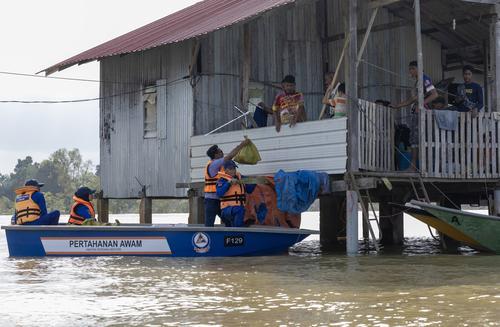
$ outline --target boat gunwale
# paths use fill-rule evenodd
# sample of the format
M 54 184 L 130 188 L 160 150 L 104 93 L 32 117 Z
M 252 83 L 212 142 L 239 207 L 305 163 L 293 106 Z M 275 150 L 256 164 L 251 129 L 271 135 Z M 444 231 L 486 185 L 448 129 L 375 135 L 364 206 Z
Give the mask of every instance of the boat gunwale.
M 92 231 L 121 232 L 202 232 L 220 232 L 243 233 L 272 233 L 285 234 L 306 235 L 319 234 L 319 231 L 304 229 L 297 229 L 278 227 L 206 227 L 202 225 L 186 225 L 152 224 L 130 224 L 115 226 L 76 226 L 59 224 L 61 225 L 11 225 L 1 226 L 1 229 L 16 231 L 62 231 L 81 232 Z
M 491 216 L 489 215 L 479 214 L 467 211 L 449 208 L 439 206 L 431 204 L 413 200 L 409 204 L 415 205 L 421 207 L 420 209 L 425 208 L 430 208 L 436 210 L 446 211 L 452 213 L 456 213 L 462 215 L 469 216 L 473 216 L 479 218 L 492 220 L 500 222 L 500 217 Z

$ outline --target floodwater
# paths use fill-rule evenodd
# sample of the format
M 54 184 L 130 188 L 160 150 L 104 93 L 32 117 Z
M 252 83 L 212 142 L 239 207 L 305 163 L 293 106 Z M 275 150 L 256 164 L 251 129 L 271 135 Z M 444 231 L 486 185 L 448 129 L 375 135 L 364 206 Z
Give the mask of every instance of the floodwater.
M 486 255 L 465 249 L 461 255 L 440 255 L 437 242 L 430 238 L 426 228 L 406 217 L 408 237 L 403 253 L 377 255 L 373 253 L 352 257 L 321 253 L 317 238 L 309 239 L 294 247 L 289 255 L 269 257 L 217 258 L 149 258 L 127 257 L 63 258 L 9 258 L 4 231 L 0 235 L 0 326 L 206 326 L 211 325 L 240 326 L 500 326 L 500 256 Z M 166 223 L 185 222 L 185 215 L 156 215 L 153 221 Z M 317 213 L 309 213 L 303 219 L 305 227 L 318 227 Z M 119 216 L 122 222 L 132 221 L 137 218 L 130 216 Z M 0 217 L 0 224 L 10 223 L 8 217 Z

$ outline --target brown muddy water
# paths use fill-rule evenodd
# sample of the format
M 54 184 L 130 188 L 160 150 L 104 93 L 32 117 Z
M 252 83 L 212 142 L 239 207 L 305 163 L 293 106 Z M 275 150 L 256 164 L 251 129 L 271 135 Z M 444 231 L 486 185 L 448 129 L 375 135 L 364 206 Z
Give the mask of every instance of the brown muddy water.
M 372 253 L 352 257 L 322 253 L 317 238 L 308 239 L 292 248 L 289 255 L 268 257 L 223 258 L 155 258 L 121 257 L 67 258 L 9 258 L 4 231 L 0 235 L 0 326 L 206 326 L 213 325 L 236 326 L 494 326 L 500 325 L 500 256 L 486 255 L 465 248 L 460 255 L 441 255 L 437 242 L 430 238 L 425 229 L 406 218 L 409 237 L 402 252 L 376 255 Z M 185 221 L 185 215 L 157 215 L 153 221 L 168 223 Z M 317 213 L 309 213 L 304 225 L 308 228 L 318 227 Z M 137 217 L 119 216 L 120 221 L 135 221 Z M 1 225 L 10 223 L 8 217 L 0 217 Z

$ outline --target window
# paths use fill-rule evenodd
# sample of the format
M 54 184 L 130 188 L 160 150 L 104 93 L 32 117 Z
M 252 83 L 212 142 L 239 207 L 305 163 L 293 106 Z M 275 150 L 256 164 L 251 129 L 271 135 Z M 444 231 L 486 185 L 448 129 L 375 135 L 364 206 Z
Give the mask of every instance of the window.
M 155 138 L 157 135 L 157 90 L 155 85 L 153 86 L 148 86 L 144 88 L 143 95 L 144 119 L 144 138 Z

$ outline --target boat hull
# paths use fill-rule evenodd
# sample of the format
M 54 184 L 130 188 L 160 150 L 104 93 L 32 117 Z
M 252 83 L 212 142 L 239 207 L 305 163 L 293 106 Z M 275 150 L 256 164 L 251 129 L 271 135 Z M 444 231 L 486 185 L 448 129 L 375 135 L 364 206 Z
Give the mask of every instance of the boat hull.
M 287 228 L 232 228 L 220 227 L 208 228 L 201 226 L 130 225 L 126 226 L 74 226 L 61 225 L 57 226 L 6 226 L 2 227 L 6 232 L 9 253 L 11 257 L 29 256 L 150 256 L 183 257 L 249 256 L 282 254 L 287 252 L 289 247 L 304 239 L 316 231 L 285 229 Z
M 472 247 L 480 250 L 494 252 L 500 255 L 500 218 L 492 216 L 477 214 L 460 210 L 451 209 L 412 200 L 411 204 L 417 206 L 428 214 L 426 216 L 432 216 L 438 223 L 432 226 L 438 230 L 451 237 Z

